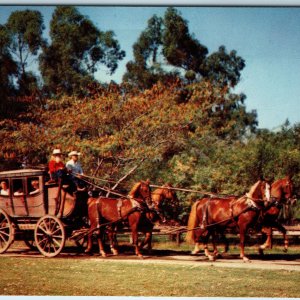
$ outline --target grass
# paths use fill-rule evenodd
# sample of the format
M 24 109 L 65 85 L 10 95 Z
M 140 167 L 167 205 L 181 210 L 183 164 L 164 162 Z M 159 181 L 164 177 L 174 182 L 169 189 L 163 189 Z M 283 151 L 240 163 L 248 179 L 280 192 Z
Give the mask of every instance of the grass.
M 299 297 L 300 287 L 299 288 L 300 272 L 290 271 L 258 270 L 250 269 L 221 268 L 214 266 L 204 266 L 201 262 L 191 265 L 181 265 L 150 263 L 145 264 L 116 261 L 104 261 L 94 257 L 91 259 L 59 258 L 45 259 L 47 258 L 1 257 L 0 264 L 1 270 L 7 270 L 0 273 L 0 295 L 42 295 L 79 296 L 83 295 L 90 296 L 167 296 L 226 297 Z
M 293 297 L 299 297 L 300 289 L 299 283 L 300 277 L 300 272 L 296 271 L 272 270 L 218 267 L 215 263 L 210 266 L 199 261 L 192 264 L 162 264 L 154 261 L 144 264 L 138 260 L 135 262 L 115 260 L 101 260 L 97 255 L 90 257 L 85 255 L 80 259 L 70 255 L 66 257 L 49 258 L 25 257 L 10 257 L 2 256 L 0 260 L 0 295 L 74 296 L 142 296 L 211 297 L 276 297 L 280 298 Z M 153 245 L 154 251 L 158 256 L 167 255 L 172 252 L 179 255 L 188 253 L 193 247 L 185 243 L 178 245 L 163 236 L 155 236 Z M 283 254 L 281 245 L 277 245 L 271 250 L 265 251 L 267 259 L 283 259 L 290 260 L 299 259 L 300 246 L 291 246 L 287 254 Z M 128 242 L 128 237 L 123 236 L 120 240 L 121 250 L 130 254 L 134 259 L 133 249 Z M 253 260 L 260 258 L 257 253 L 257 245 L 246 247 L 246 252 Z M 238 257 L 239 249 L 238 243 L 230 245 L 230 253 Z M 76 249 L 71 242 L 66 248 L 72 251 Z M 15 244 L 23 245 L 21 241 Z M 96 246 L 94 251 L 99 251 Z

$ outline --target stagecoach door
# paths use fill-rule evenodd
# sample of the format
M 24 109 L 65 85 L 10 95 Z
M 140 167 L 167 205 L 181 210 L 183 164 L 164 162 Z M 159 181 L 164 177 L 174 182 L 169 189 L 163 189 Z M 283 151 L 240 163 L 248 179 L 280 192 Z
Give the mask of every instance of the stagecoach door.
M 11 194 L 13 202 L 14 210 L 14 214 L 17 216 L 28 216 L 29 213 L 26 198 L 26 183 L 24 178 L 19 178 L 17 179 L 12 179 L 11 182 L 11 189 L 12 193 Z

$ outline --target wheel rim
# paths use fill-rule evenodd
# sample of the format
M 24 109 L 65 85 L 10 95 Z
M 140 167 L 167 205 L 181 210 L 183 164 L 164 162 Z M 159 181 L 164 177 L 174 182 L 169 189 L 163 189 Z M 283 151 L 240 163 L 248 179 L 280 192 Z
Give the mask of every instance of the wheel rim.
M 57 218 L 53 216 L 43 216 L 38 222 L 36 226 L 34 235 L 35 239 L 35 243 L 40 253 L 47 257 L 53 257 L 59 254 L 63 248 L 65 243 L 65 231 L 64 226 L 61 221 Z
M 0 253 L 4 253 L 9 247 L 13 241 L 14 237 L 14 231 L 12 223 L 8 215 L 2 210 L 0 210 Z

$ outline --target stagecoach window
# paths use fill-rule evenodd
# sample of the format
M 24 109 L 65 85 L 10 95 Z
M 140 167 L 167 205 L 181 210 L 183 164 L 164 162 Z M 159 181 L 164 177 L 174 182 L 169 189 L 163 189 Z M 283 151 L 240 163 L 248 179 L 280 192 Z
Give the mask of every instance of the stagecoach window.
M 10 192 L 9 187 L 9 181 L 6 179 L 0 179 L 0 195 L 3 196 L 9 196 Z
M 35 194 L 39 193 L 40 190 L 39 177 L 30 177 L 28 178 L 27 179 L 27 190 L 29 195 L 35 195 Z
M 22 196 L 24 195 L 24 191 L 23 180 L 21 179 L 14 179 L 13 182 L 13 195 L 16 196 Z

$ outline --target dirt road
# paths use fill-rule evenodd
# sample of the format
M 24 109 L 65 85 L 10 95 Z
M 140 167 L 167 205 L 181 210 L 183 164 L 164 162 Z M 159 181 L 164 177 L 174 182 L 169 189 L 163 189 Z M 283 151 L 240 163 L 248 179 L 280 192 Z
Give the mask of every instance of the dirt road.
M 200 268 L 204 266 L 220 267 L 239 268 L 275 270 L 297 271 L 300 272 L 300 254 L 267 254 L 262 257 L 258 255 L 249 255 L 250 262 L 243 262 L 238 255 L 228 255 L 215 261 L 209 261 L 202 253 L 198 255 L 191 255 L 186 251 L 156 250 L 155 249 L 151 255 L 145 255 L 143 259 L 137 257 L 131 253 L 123 253 L 117 256 L 109 255 L 105 258 L 103 258 L 96 253 L 92 255 L 88 255 L 78 251 L 78 248 L 70 247 L 61 253 L 57 258 L 62 259 L 84 259 L 102 261 L 109 261 L 113 262 L 120 261 L 126 263 L 135 264 L 174 264 L 185 265 L 194 268 Z M 6 257 L 44 258 L 38 251 L 31 250 L 21 243 L 12 246 L 7 252 L 0 255 Z

